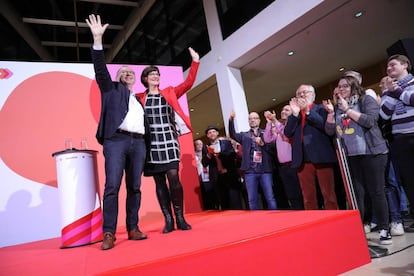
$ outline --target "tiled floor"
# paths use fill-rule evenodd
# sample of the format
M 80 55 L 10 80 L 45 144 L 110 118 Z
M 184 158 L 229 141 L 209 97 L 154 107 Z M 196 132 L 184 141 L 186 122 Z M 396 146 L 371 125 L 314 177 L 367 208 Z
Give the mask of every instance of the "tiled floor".
M 414 275 L 414 233 L 406 233 L 402 236 L 397 236 L 393 237 L 393 243 L 390 245 L 381 245 L 381 247 L 388 248 L 388 255 L 380 258 L 373 258 L 371 263 L 360 267 L 343 274 L 343 276 L 382 275 Z M 378 232 L 367 233 L 368 244 L 373 245 L 379 245 L 378 240 Z

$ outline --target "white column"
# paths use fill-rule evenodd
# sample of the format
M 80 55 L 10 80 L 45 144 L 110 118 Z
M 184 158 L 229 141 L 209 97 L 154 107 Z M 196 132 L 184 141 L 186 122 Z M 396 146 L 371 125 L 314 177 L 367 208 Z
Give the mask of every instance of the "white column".
M 228 121 L 231 110 L 232 111 L 233 109 L 236 115 L 235 124 L 236 131 L 245 131 L 249 129 L 248 122 L 248 108 L 246 100 L 245 93 L 243 86 L 241 73 L 239 69 L 234 68 L 227 66 L 223 66 L 217 71 L 216 76 L 221 106 L 226 132 L 228 135 Z
M 236 114 L 235 126 L 237 131 L 240 131 L 248 129 L 247 117 L 248 115 L 248 109 L 240 69 L 231 67 L 223 60 L 223 56 L 228 55 L 228 48 L 224 47 L 217 11 L 215 1 L 204 0 L 204 9 L 206 16 L 207 26 L 209 35 L 210 43 L 214 57 L 209 57 L 214 59 L 214 65 L 221 107 L 223 116 L 223 120 L 227 135 L 228 133 L 228 119 L 231 111 L 234 110 Z

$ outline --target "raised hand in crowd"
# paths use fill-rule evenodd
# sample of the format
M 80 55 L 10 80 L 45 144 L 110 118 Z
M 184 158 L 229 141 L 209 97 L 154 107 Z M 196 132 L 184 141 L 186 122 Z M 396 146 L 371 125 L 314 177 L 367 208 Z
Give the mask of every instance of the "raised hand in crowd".
M 234 111 L 233 109 L 230 113 L 229 118 L 230 120 L 234 120 L 235 116 L 236 116 Z

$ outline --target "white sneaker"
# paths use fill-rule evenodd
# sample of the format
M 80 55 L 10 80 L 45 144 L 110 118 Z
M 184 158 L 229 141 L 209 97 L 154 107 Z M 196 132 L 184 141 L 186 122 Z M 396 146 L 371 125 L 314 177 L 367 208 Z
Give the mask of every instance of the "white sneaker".
M 386 229 L 381 229 L 379 233 L 379 240 L 380 244 L 385 245 L 393 244 L 392 243 L 392 238 L 389 231 L 385 230 Z
M 366 234 L 371 232 L 371 226 L 368 224 L 364 224 L 364 231 Z
M 391 221 L 390 228 L 390 232 L 392 236 L 399 236 L 404 235 L 404 228 L 402 223 L 392 222 Z

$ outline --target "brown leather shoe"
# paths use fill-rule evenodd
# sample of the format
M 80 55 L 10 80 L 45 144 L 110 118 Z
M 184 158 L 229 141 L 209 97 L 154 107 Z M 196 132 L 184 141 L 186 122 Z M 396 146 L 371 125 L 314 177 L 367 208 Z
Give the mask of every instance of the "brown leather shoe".
M 133 229 L 135 230 L 128 231 L 128 239 L 131 240 L 142 240 L 147 238 L 147 235 L 143 233 L 137 229 Z
M 102 250 L 106 250 L 110 249 L 114 247 L 114 243 L 116 239 L 116 238 L 113 233 L 109 232 L 105 232 L 104 235 L 103 244 L 102 242 L 101 248 Z

